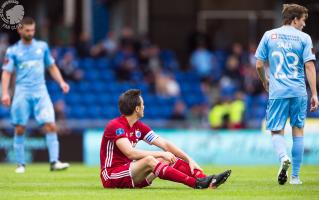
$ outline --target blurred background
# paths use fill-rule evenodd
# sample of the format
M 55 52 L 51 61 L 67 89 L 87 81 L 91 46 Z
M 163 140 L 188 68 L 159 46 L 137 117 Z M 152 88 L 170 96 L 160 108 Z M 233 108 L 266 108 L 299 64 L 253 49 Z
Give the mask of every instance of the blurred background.
M 97 165 L 99 161 L 99 146 L 104 127 L 109 119 L 119 116 L 117 101 L 120 94 L 131 87 L 141 89 L 145 104 L 145 116 L 143 120 L 164 137 L 170 139 L 201 163 L 232 164 L 272 164 L 277 162 L 270 141 L 270 137 L 262 130 L 268 98 L 256 74 L 254 52 L 259 41 L 266 30 L 281 26 L 281 11 L 283 3 L 292 3 L 292 1 L 268 0 L 247 0 L 243 1 L 229 0 L 60 0 L 53 1 L 34 0 L 18 0 L 19 4 L 23 5 L 25 16 L 31 16 L 36 20 L 37 28 L 36 38 L 47 41 L 51 49 L 51 53 L 65 78 L 71 87 L 70 94 L 63 95 L 59 86 L 47 75 L 47 86 L 55 108 L 57 122 L 59 129 L 61 152 L 61 159 L 66 161 L 81 162 L 90 165 Z M 319 141 L 318 136 L 319 110 L 309 114 L 306 124 L 305 163 L 312 164 L 319 164 Z M 10 122 L 9 109 L 0 105 L 0 162 L 14 162 L 12 142 L 13 128 Z M 27 131 L 28 139 L 26 143 L 28 161 L 47 161 L 47 154 L 44 140 L 39 127 L 31 119 Z M 309 17 L 304 31 L 311 35 L 317 53 L 319 46 L 319 2 L 315 0 L 301 1 L 293 1 L 309 8 Z M 19 37 L 15 30 L 4 29 L 0 23 L 0 66 L 3 60 L 7 47 L 18 41 Z

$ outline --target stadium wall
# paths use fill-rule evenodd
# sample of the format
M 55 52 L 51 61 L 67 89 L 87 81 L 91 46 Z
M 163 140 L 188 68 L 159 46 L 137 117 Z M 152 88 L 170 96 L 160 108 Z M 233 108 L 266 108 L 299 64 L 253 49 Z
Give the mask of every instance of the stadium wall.
M 277 158 L 273 149 L 269 134 L 256 130 L 230 131 L 195 130 L 156 130 L 157 134 L 173 142 L 174 143 L 186 152 L 198 162 L 202 164 L 233 165 L 265 165 L 278 164 Z M 84 133 L 83 144 L 83 149 L 84 163 L 88 165 L 99 165 L 99 155 L 100 141 L 104 130 L 89 130 Z M 306 134 L 305 141 L 305 145 L 304 164 L 319 164 L 319 139 L 315 133 Z M 148 150 L 155 150 L 156 148 L 141 141 L 136 147 Z M 291 134 L 286 134 L 286 139 L 289 149 L 291 149 Z
M 190 155 L 197 161 L 203 164 L 238 165 L 251 165 L 278 164 L 276 156 L 273 150 L 270 138 L 270 134 L 263 130 L 250 130 L 224 131 L 196 129 L 169 129 L 157 128 L 156 131 L 160 136 L 172 141 Z M 60 144 L 61 160 L 72 162 L 82 162 L 88 165 L 99 165 L 99 152 L 101 137 L 102 139 L 103 129 L 98 128 L 94 129 L 72 129 L 72 134 L 59 135 Z M 35 130 L 31 129 L 27 131 L 25 147 L 26 149 L 26 159 L 27 163 L 34 162 L 47 162 L 48 158 L 46 145 L 43 135 Z M 318 119 L 307 119 L 307 125 L 305 129 L 305 149 L 304 164 L 319 164 L 319 154 Z M 0 162 L 5 162 L 14 163 L 15 159 L 11 134 L 0 131 Z M 291 147 L 291 129 L 286 125 L 286 139 L 289 150 Z M 139 148 L 153 150 L 157 148 L 148 145 L 145 143 L 141 142 L 136 146 Z

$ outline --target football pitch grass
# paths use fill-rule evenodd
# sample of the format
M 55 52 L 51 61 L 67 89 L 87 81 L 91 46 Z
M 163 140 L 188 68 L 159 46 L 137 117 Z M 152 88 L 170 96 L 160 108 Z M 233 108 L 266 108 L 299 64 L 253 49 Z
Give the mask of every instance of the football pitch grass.
M 198 200 L 203 199 L 274 199 L 272 200 L 281 199 L 301 199 L 305 200 L 314 199 L 319 199 L 319 166 L 303 166 L 302 171 L 302 177 L 303 185 L 291 185 L 288 183 L 282 186 L 277 184 L 276 178 L 277 170 L 277 166 L 205 166 L 204 169 L 208 174 L 217 173 L 227 169 L 232 169 L 232 174 L 226 183 L 217 189 L 196 190 L 189 188 L 184 185 L 158 179 L 154 180 L 152 186 L 142 189 L 103 189 L 100 182 L 98 167 L 89 167 L 79 164 L 72 164 L 71 168 L 66 171 L 58 172 L 49 172 L 49 164 L 32 164 L 27 166 L 25 174 L 14 174 L 15 165 L 0 164 L 0 199 L 7 200 L 12 199 L 37 200 L 50 199 L 54 200 L 99 199 L 111 200 L 109 199 L 127 200 L 131 199 L 138 200 L 160 200 L 181 199 L 185 200 L 192 199 Z

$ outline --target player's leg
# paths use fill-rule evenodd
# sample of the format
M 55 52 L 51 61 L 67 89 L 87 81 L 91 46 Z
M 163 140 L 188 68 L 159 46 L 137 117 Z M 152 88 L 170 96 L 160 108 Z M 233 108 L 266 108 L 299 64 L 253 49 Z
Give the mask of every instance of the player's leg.
M 307 97 L 295 97 L 297 98 L 292 98 L 291 109 L 291 118 L 290 123 L 292 127 L 293 140 L 292 151 L 291 150 L 292 156 L 292 171 L 290 183 L 293 184 L 302 184 L 302 183 L 299 178 L 299 175 L 303 156 L 304 150 L 304 129 L 303 129 L 306 117 L 307 107 Z
M 229 174 L 217 177 L 215 176 L 210 176 L 203 178 L 199 178 L 197 179 L 193 177 L 187 175 L 173 168 L 168 165 L 158 161 L 158 160 L 151 156 L 148 156 L 135 162 L 131 164 L 131 173 L 133 181 L 138 184 L 145 180 L 146 177 L 152 172 L 159 178 L 185 184 L 186 185 L 193 188 L 197 188 L 199 189 L 211 187 L 213 180 L 216 185 L 220 183 L 224 177 L 228 178 Z
M 60 170 L 68 169 L 69 165 L 68 163 L 63 163 L 59 161 L 59 143 L 57 135 L 56 124 L 54 123 L 45 123 L 43 126 L 43 128 L 45 135 L 47 145 L 48 149 L 50 165 L 50 169 L 51 171 Z
M 16 125 L 14 129 L 14 137 L 13 142 L 14 150 L 16 158 L 17 164 L 18 165 L 15 171 L 17 173 L 24 173 L 25 171 L 25 158 L 24 141 L 25 137 L 24 135 L 25 131 L 25 127 L 20 125 Z
M 282 160 L 287 158 L 288 156 L 287 151 L 287 147 L 286 142 L 284 136 L 284 130 L 279 130 L 281 131 L 271 131 L 272 136 L 272 140 L 273 146 L 276 152 L 280 162 Z
M 185 174 L 173 168 L 168 165 L 158 161 L 157 159 L 151 156 L 148 156 L 144 158 L 132 163 L 130 168 L 133 181 L 138 184 L 145 180 L 146 177 L 152 172 L 158 177 L 162 179 L 182 183 L 191 187 L 195 188 L 196 184 L 196 179 Z
M 203 178 L 207 176 L 203 173 L 203 171 L 196 169 L 194 169 L 194 173 L 192 174 L 188 163 L 181 159 L 179 159 L 172 165 L 170 166 L 186 174 L 195 178 Z
M 61 163 L 59 160 L 59 143 L 57 133 L 57 128 L 55 122 L 55 118 L 53 106 L 47 92 L 45 92 L 40 96 L 35 96 L 33 100 L 34 100 L 34 112 L 35 118 L 38 124 L 43 125 L 43 132 L 45 133 L 45 137 L 48 149 L 49 156 L 49 160 L 51 165 L 50 170 L 52 171 L 57 170 L 61 170 L 65 169 L 69 167 L 69 163 Z
M 148 186 L 151 185 L 152 181 L 158 177 L 152 172 L 149 173 L 147 175 L 147 173 L 145 174 L 146 176 L 143 181 L 143 179 L 144 175 L 140 178 L 142 181 L 138 180 L 138 182 L 133 182 L 135 183 L 135 187 L 138 188 L 143 188 Z M 162 162 L 161 163 L 169 165 L 170 163 L 167 161 L 161 158 L 156 158 L 158 162 Z
M 25 137 L 24 132 L 25 134 L 25 127 L 29 118 L 31 110 L 30 104 L 26 95 L 22 92 L 17 92 L 17 90 L 14 96 L 11 108 L 11 118 L 12 122 L 15 126 L 14 131 L 14 136 L 13 141 L 14 151 L 16 158 L 16 159 L 18 166 L 16 170 L 16 173 L 24 173 L 25 171 L 25 156 L 24 143 Z
M 148 157 L 145 157 L 145 158 L 132 162 L 130 168 L 131 174 L 134 184 L 139 184 L 143 182 L 146 178 L 146 177 L 152 173 L 152 169 L 156 166 L 159 161 L 153 161 L 153 159 Z M 156 177 L 154 174 L 154 178 Z M 156 160 L 155 157 L 154 159 Z
M 178 159 L 175 163 L 170 165 L 170 166 L 179 171 L 189 176 L 191 176 L 195 178 L 203 178 L 207 176 L 200 170 L 196 169 L 194 169 L 194 174 L 192 174 L 190 169 L 189 164 L 181 159 Z M 140 184 L 135 184 L 135 187 L 144 187 L 149 186 L 156 177 L 154 173 L 151 173 L 147 175 L 143 182 L 139 183 Z M 158 161 L 163 163 L 165 164 L 169 164 L 168 162 L 160 158 L 157 158 Z
M 287 148 L 284 136 L 284 132 L 285 124 L 287 120 L 289 113 L 289 99 L 270 99 L 268 102 L 266 118 L 266 124 L 267 130 L 270 130 L 272 134 L 272 140 L 273 146 L 276 152 L 280 162 L 280 167 L 278 173 L 278 180 L 279 184 L 285 184 L 287 180 L 288 176 L 288 169 L 290 165 L 290 159 L 287 154 Z
M 273 145 L 275 149 L 280 160 L 280 168 L 279 168 L 277 177 L 278 183 L 282 185 L 286 183 L 288 178 L 288 170 L 290 166 L 291 162 L 289 156 L 287 155 L 285 139 L 284 140 L 283 130 L 276 132 L 272 131 L 272 139 Z
M 302 182 L 300 180 L 299 175 L 303 157 L 304 149 L 304 139 L 303 135 L 304 133 L 303 128 L 294 127 L 292 128 L 293 136 L 293 143 L 291 151 L 292 157 L 292 171 L 290 180 L 290 184 L 302 184 Z

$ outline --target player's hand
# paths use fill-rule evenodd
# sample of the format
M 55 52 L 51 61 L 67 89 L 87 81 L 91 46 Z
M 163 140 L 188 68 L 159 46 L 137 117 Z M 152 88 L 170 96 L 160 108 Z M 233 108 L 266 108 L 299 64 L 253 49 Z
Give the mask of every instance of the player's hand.
M 203 171 L 201 168 L 195 161 L 191 160 L 189 161 L 189 165 L 191 172 L 192 176 L 194 173 L 194 169 L 197 169 Z
M 70 88 L 68 84 L 66 82 L 62 82 L 60 85 L 60 86 L 62 90 L 64 94 L 65 92 L 65 94 L 69 92 Z
M 3 93 L 2 96 L 1 101 L 3 105 L 9 107 L 11 103 L 11 99 L 9 94 L 7 94 Z
M 171 164 L 175 163 L 177 160 L 177 159 L 174 154 L 173 154 L 170 152 L 163 152 L 162 156 L 163 158 L 164 159 L 170 163 Z
M 312 95 L 310 103 L 311 103 L 310 106 L 310 111 L 313 112 L 316 110 L 317 110 L 319 102 L 318 104 L 318 97 L 316 95 Z
M 269 82 L 267 78 L 266 79 L 263 83 L 263 86 L 266 91 L 269 92 Z

